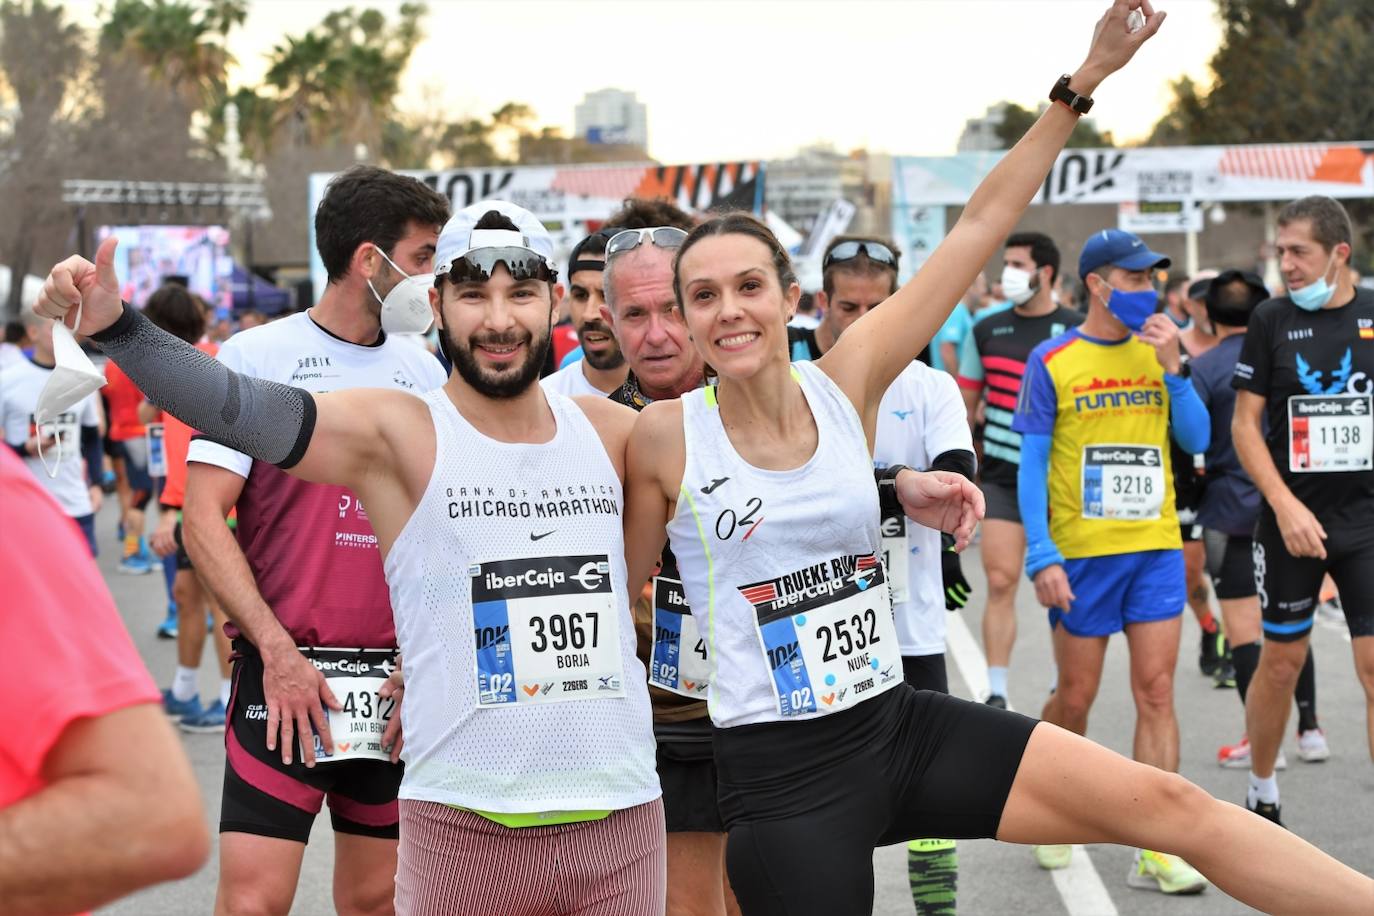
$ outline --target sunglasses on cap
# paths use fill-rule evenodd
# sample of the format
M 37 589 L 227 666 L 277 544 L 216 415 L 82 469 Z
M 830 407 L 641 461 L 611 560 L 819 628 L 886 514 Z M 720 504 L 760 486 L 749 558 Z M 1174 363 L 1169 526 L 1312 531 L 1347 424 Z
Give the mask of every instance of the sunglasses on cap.
M 606 261 L 619 254 L 630 251 L 640 246 L 647 238 L 654 247 L 667 250 L 673 250 L 679 248 L 687 237 L 688 232 L 674 227 L 653 227 L 637 229 L 625 229 L 612 236 L 606 244 Z
M 445 274 L 451 283 L 485 282 L 491 279 L 497 264 L 503 264 L 516 282 L 533 279 L 553 282 L 557 282 L 557 270 L 550 266 L 544 258 L 532 250 L 518 247 L 492 247 L 472 250 L 455 259 Z
M 882 243 L 871 241 L 846 241 L 837 245 L 825 256 L 822 266 L 823 272 L 835 264 L 852 260 L 865 253 L 869 260 L 896 268 L 897 257 L 891 249 Z

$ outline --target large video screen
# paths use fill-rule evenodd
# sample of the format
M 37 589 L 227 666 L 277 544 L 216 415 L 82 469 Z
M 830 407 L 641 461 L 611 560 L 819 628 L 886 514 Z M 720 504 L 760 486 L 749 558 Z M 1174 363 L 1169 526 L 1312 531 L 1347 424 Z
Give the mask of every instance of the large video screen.
M 126 301 L 141 308 L 150 294 L 170 278 L 180 278 L 188 287 L 226 314 L 232 303 L 231 271 L 232 261 L 229 251 L 229 231 L 223 226 L 191 226 L 141 225 L 137 226 L 103 226 L 96 231 L 98 242 L 113 234 L 119 239 L 115 265 L 122 282 L 121 294 Z

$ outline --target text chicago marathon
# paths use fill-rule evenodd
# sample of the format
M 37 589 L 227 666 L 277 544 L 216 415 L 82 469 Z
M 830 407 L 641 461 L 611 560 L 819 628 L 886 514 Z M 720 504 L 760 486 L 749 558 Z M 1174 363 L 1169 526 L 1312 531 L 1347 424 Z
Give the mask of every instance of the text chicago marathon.
M 448 517 L 455 519 L 487 517 L 493 518 L 552 519 L 597 515 L 620 516 L 619 492 L 610 486 L 593 484 L 543 489 L 536 494 L 512 488 L 500 493 L 494 487 L 448 488 Z

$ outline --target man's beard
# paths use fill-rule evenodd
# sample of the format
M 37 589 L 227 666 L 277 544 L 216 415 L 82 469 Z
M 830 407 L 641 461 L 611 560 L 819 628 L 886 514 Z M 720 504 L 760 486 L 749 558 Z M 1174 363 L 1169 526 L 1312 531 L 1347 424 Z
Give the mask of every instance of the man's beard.
M 522 394 L 536 383 L 547 359 L 551 344 L 551 329 L 545 329 L 545 333 L 538 339 L 527 333 L 489 334 L 479 338 L 470 338 L 468 348 L 458 347 L 446 326 L 438 331 L 445 351 L 462 379 L 481 395 L 494 399 L 510 399 Z M 525 360 L 517 366 L 496 373 L 479 366 L 473 351 L 478 345 L 516 345 L 527 343 Z
M 576 329 L 579 343 L 583 345 L 583 358 L 594 370 L 608 370 L 617 369 L 624 365 L 625 360 L 616 338 L 610 328 L 598 319 L 592 319 Z M 584 336 L 589 331 L 605 335 L 611 343 L 611 349 L 603 353 L 594 353 L 585 347 Z

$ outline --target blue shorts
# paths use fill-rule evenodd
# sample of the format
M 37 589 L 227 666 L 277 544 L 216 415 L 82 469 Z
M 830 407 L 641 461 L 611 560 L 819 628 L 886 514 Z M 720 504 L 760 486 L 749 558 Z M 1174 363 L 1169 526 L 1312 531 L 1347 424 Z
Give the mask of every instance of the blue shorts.
M 1062 625 L 1070 635 L 1085 637 L 1108 636 L 1122 631 L 1127 624 L 1166 620 L 1180 616 L 1186 603 L 1185 567 L 1182 550 L 1170 549 L 1073 559 L 1065 561 L 1065 569 L 1075 600 L 1068 613 L 1055 607 L 1048 612 L 1051 627 Z
M 148 472 L 148 459 L 146 439 L 141 436 L 115 443 L 118 457 L 123 458 L 126 480 L 131 490 L 145 496 L 153 491 L 153 481 Z M 140 509 L 144 508 L 145 503 L 136 507 Z

